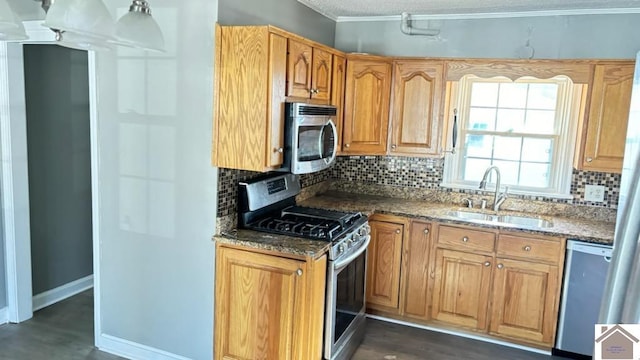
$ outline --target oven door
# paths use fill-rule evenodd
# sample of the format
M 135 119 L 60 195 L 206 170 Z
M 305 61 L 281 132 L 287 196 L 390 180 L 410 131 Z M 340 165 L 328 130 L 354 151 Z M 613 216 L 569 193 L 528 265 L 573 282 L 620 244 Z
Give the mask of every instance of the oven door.
M 333 121 L 328 117 L 303 117 L 296 120 L 292 138 L 291 151 L 291 172 L 295 174 L 309 173 L 321 170 L 327 168 L 335 159 L 337 148 L 337 130 Z
M 364 334 L 365 316 L 365 288 L 367 247 L 371 238 L 368 238 L 361 248 L 347 259 L 336 262 L 330 260 L 328 269 L 327 282 L 327 297 L 325 315 L 325 349 L 324 353 L 325 359 L 341 359 L 345 356 L 350 356 L 360 343 Z

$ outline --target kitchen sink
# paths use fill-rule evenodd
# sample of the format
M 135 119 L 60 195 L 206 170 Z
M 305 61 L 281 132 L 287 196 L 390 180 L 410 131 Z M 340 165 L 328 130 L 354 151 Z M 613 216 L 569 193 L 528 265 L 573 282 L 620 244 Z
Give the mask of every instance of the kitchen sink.
M 463 220 L 488 224 L 494 224 L 508 226 L 522 226 L 530 228 L 549 228 L 553 227 L 553 222 L 541 218 L 524 216 L 510 215 L 498 215 L 475 212 L 457 210 L 455 211 L 448 211 L 446 215 Z

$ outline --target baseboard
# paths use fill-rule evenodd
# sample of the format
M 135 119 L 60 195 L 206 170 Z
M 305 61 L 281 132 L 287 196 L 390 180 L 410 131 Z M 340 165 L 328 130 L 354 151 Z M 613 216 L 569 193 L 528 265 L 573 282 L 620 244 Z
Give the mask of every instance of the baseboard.
M 8 323 L 8 307 L 3 307 L 5 308 L 0 308 L 0 325 L 2 325 Z
M 59 302 L 93 287 L 93 274 L 85 277 L 68 283 L 58 287 L 33 296 L 33 311 L 36 311 L 53 304 Z
M 97 343 L 100 350 L 106 352 L 129 359 L 136 360 L 145 360 L 149 359 L 160 360 L 190 360 L 190 359 L 161 350 L 112 336 L 103 334 L 101 335 Z
M 548 351 L 527 346 L 516 344 L 505 341 L 490 338 L 447 329 L 413 323 L 405 321 L 394 319 L 382 316 L 366 314 L 367 318 L 369 318 L 403 325 L 447 334 L 495 344 L 518 349 L 541 354 L 546 355 L 551 355 L 551 351 Z

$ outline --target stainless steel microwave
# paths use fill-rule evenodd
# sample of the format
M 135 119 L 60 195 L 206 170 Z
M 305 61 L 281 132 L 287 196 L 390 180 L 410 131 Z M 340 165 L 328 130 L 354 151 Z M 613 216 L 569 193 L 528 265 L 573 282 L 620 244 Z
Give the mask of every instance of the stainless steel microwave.
M 281 170 L 297 174 L 312 173 L 329 167 L 335 160 L 337 148 L 337 133 L 335 122 L 337 110 L 334 106 L 299 103 L 285 103 L 285 149 L 283 166 Z

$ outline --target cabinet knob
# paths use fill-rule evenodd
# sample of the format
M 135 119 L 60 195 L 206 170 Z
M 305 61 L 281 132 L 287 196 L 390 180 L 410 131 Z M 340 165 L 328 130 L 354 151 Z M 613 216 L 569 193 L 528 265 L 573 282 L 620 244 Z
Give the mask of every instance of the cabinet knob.
M 429 234 L 429 229 L 424 229 L 424 231 L 423 231 L 425 235 Z
M 593 158 L 591 157 L 587 157 L 586 160 L 587 163 L 591 163 L 593 160 Z
M 485 268 L 486 267 L 487 267 L 491 266 L 491 262 L 487 261 L 484 263 Z
M 401 232 L 401 230 L 400 229 L 396 229 L 395 233 L 398 234 L 402 233 Z
M 317 89 L 310 89 L 310 93 L 313 94 L 318 94 L 319 92 L 319 90 Z
M 283 153 L 284 149 L 281 147 L 279 148 L 274 148 L 273 151 L 279 153 Z
M 469 241 L 469 238 L 466 236 L 465 235 L 462 239 L 462 241 L 466 243 L 467 242 Z
M 394 144 L 392 144 L 391 147 L 392 150 L 395 150 L 397 146 Z
M 498 264 L 497 267 L 499 269 L 501 269 L 505 266 L 502 264 Z
M 348 148 L 350 147 L 350 143 L 349 145 L 348 143 L 344 145 L 347 149 Z
M 523 247 L 523 250 L 527 252 L 531 251 L 532 247 L 531 249 L 531 246 L 527 245 Z
M 303 275 L 303 271 L 302 269 L 298 269 L 297 268 L 296 273 L 298 276 L 302 276 Z

